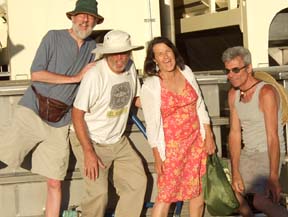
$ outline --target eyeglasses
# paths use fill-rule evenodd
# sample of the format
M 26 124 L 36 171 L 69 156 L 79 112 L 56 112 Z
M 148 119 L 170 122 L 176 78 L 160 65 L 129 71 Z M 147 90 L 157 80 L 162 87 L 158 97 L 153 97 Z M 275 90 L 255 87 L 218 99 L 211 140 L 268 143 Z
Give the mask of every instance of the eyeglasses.
M 224 72 L 226 75 L 230 73 L 231 70 L 233 73 L 238 73 L 243 69 L 247 67 L 247 65 L 242 66 L 244 67 L 239 68 L 237 67 L 230 69 L 225 68 L 224 71 Z

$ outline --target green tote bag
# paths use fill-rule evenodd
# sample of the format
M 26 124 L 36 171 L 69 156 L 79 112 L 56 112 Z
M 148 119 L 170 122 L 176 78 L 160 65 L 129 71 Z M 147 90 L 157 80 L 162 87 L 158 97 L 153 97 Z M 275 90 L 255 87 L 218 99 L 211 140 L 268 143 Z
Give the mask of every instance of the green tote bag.
M 216 153 L 215 154 L 208 156 L 207 159 L 206 173 L 203 178 L 203 187 L 205 204 L 206 204 L 208 212 L 213 216 L 222 216 L 229 215 L 235 212 L 239 207 L 239 203 L 236 197 L 229 181 L 225 172 L 226 171 L 228 170 L 227 163 L 218 157 Z M 225 171 L 224 170 L 225 167 Z

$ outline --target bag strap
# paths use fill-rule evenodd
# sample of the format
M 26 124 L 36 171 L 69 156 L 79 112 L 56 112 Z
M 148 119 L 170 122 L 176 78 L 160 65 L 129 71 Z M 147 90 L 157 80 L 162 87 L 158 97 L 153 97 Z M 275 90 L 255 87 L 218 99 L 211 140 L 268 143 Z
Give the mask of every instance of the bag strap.
M 31 87 L 34 93 L 38 96 L 39 94 L 36 89 L 32 84 Z

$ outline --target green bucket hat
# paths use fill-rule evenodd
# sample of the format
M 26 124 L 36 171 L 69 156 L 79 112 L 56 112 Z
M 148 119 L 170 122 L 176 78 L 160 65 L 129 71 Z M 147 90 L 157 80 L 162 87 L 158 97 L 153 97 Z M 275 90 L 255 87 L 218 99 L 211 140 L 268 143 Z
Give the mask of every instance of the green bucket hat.
M 100 15 L 99 16 L 97 6 L 98 4 L 96 0 L 79 0 L 76 2 L 76 6 L 74 10 L 66 13 L 67 16 L 70 20 L 71 18 L 71 16 L 78 15 L 76 14 L 83 13 L 88 14 L 94 16 L 98 20 L 97 24 L 101 24 L 103 22 L 104 18 Z

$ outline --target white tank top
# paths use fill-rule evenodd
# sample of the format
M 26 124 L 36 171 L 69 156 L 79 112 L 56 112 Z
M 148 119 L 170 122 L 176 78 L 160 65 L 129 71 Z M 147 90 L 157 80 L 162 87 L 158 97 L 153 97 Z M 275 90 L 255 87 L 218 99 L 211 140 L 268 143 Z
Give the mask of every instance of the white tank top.
M 236 91 L 235 106 L 241 123 L 242 131 L 242 138 L 244 145 L 244 150 L 247 152 L 267 152 L 267 138 L 266 134 L 264 118 L 264 114 L 259 109 L 259 93 L 262 87 L 268 83 L 261 82 L 256 85 L 256 89 L 250 101 L 246 103 L 244 103 L 238 100 L 240 97 L 240 90 Z M 278 132 L 280 147 L 280 152 L 285 152 L 285 144 L 283 132 L 283 128 L 281 124 L 281 119 L 282 115 L 281 112 L 281 108 L 279 108 L 278 115 Z

